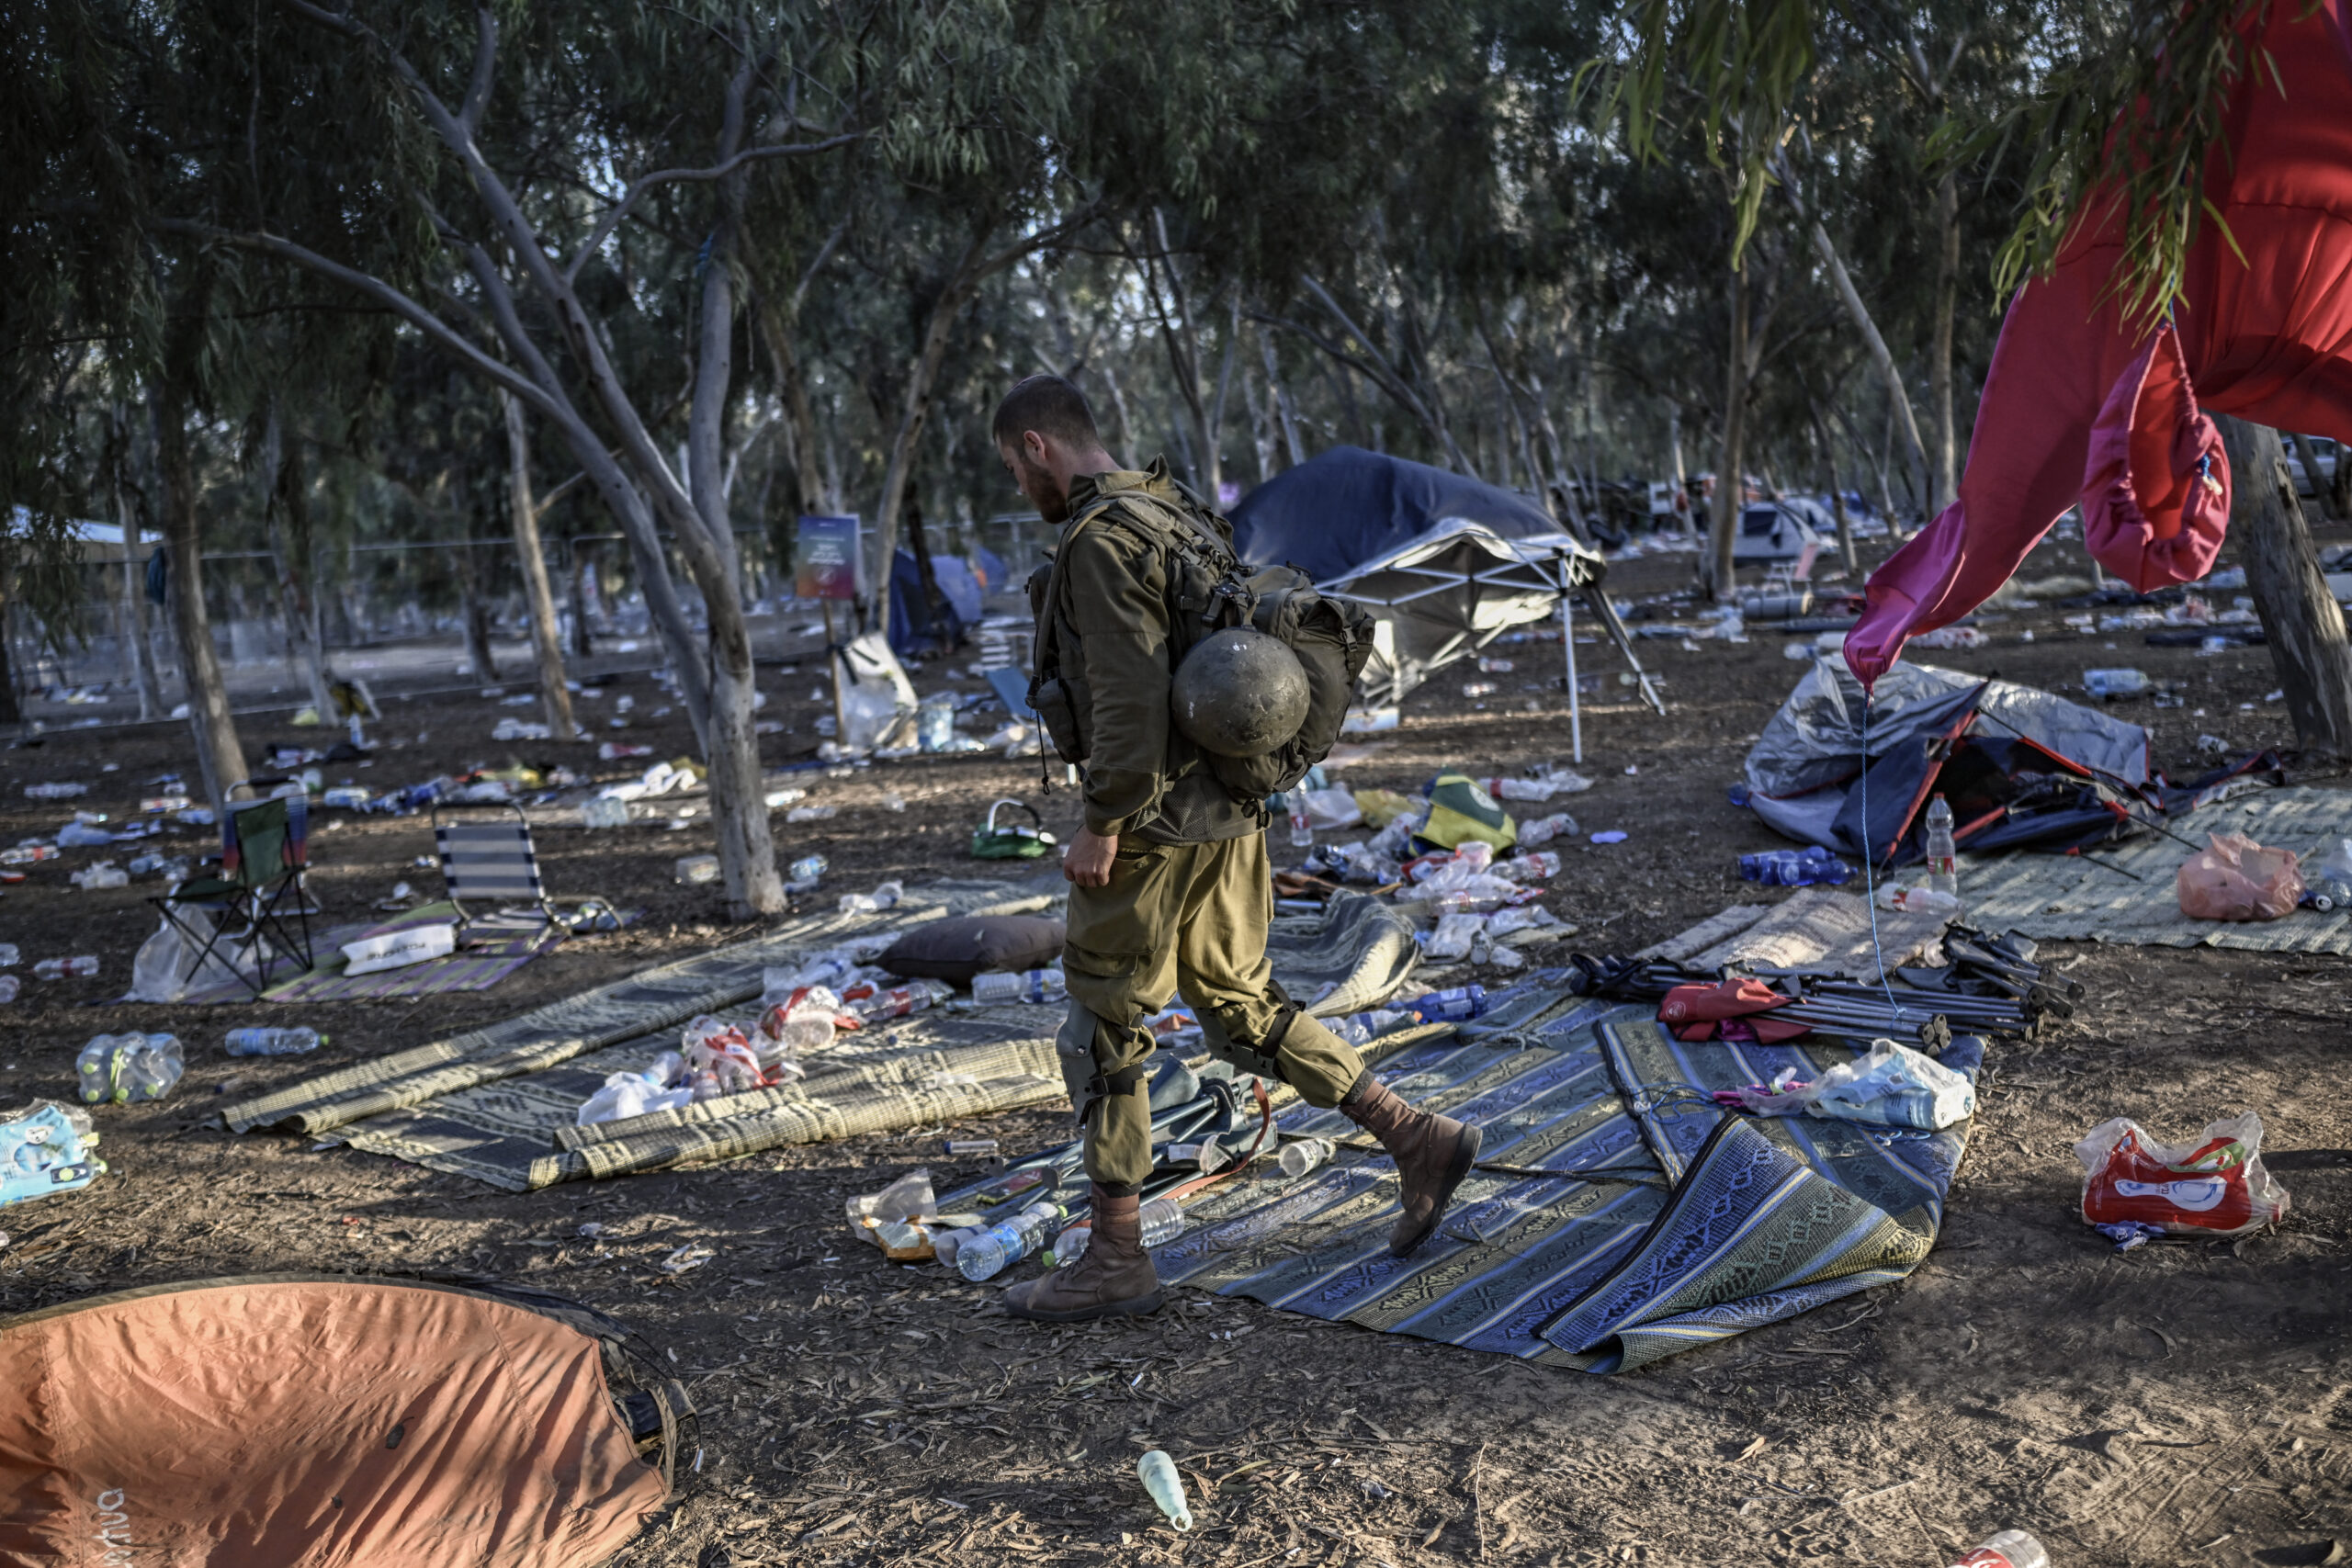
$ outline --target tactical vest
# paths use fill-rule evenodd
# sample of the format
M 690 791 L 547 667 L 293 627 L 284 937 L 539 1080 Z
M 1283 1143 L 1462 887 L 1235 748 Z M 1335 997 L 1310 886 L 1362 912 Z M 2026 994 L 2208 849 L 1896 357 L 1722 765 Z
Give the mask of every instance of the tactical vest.
M 1084 762 L 1091 741 L 1091 696 L 1079 673 L 1060 669 L 1059 620 L 1064 560 L 1079 535 L 1124 502 L 1116 520 L 1159 549 L 1166 564 L 1170 675 L 1193 646 L 1217 630 L 1246 625 L 1290 647 L 1306 672 L 1309 692 L 1308 712 L 1296 736 L 1272 752 L 1250 759 L 1203 753 L 1170 728 L 1170 779 L 1205 766 L 1235 802 L 1259 807 L 1268 795 L 1295 787 L 1333 749 L 1372 646 L 1373 618 L 1360 604 L 1322 595 L 1306 573 L 1288 565 L 1245 570 L 1227 541 L 1230 529 L 1182 486 L 1176 485 L 1181 500 L 1171 501 L 1136 488 L 1101 494 L 1066 525 L 1054 563 L 1033 573 L 1029 587 L 1037 626 L 1029 698 L 1057 753 L 1068 762 Z

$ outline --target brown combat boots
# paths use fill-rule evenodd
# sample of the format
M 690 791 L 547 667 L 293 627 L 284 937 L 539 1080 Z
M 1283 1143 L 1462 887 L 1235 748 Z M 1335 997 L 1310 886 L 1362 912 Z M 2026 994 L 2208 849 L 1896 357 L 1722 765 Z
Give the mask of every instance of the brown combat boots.
M 1484 1137 L 1479 1128 L 1411 1107 L 1366 1071 L 1339 1108 L 1349 1119 L 1374 1135 L 1393 1157 L 1399 1172 L 1401 1214 L 1390 1239 L 1392 1256 L 1402 1258 L 1412 1252 L 1431 1232 L 1458 1186 L 1468 1176 Z
M 1098 1183 L 1093 1189 L 1091 1207 L 1092 1237 L 1085 1252 L 1071 1264 L 1011 1288 L 1003 1298 L 1009 1313 L 1015 1317 L 1053 1322 L 1082 1322 L 1109 1316 L 1146 1314 L 1160 1307 L 1165 1297 L 1141 1238 L 1140 1197 L 1110 1197 Z

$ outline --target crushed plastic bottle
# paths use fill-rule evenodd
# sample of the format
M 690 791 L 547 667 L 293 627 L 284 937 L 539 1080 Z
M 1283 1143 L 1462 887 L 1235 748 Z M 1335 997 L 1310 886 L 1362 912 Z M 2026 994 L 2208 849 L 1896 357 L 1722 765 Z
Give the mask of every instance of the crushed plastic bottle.
M 1876 897 L 1878 908 L 1886 910 L 1956 917 L 1961 908 L 1957 897 L 1923 886 L 1909 886 L 1889 884 L 1879 887 Z
M 2140 695 L 2148 690 L 2153 682 L 2144 672 L 2135 668 L 2085 670 L 2083 676 L 2086 691 L 2096 698 L 2108 699 Z
M 842 915 L 876 913 L 895 907 L 904 896 L 903 884 L 894 880 L 882 882 L 869 894 L 844 894 L 839 899 L 839 910 Z
M 1044 1246 L 1047 1228 L 1061 1218 L 1060 1206 L 1046 1202 L 1033 1203 L 1011 1218 L 990 1225 L 978 1235 L 963 1241 L 955 1254 L 958 1271 L 967 1280 L 977 1282 L 991 1279 L 1014 1263 L 1037 1252 Z
M 70 875 L 69 880 L 74 886 L 85 891 L 126 887 L 130 880 L 130 873 L 110 860 L 98 862 Z
M 1521 854 L 1507 863 L 1507 869 L 1516 875 L 1547 879 L 1559 874 L 1563 864 L 1562 859 L 1558 852 L 1538 851 L 1533 852 Z
M 938 1005 L 953 995 L 952 987 L 939 980 L 924 978 L 912 981 L 907 986 L 876 991 L 868 997 L 844 998 L 844 1010 L 865 1022 L 876 1022 L 903 1016 Z
M 615 796 L 598 795 L 583 803 L 581 808 L 582 827 L 591 829 L 602 829 L 627 827 L 630 819 L 628 801 Z
M 58 858 L 60 852 L 55 844 L 45 842 L 21 843 L 0 852 L 0 865 L 14 865 L 32 863 Z
M 287 1027 L 248 1027 L 230 1031 L 224 1038 L 223 1046 L 227 1055 L 233 1056 L 264 1056 L 305 1054 L 325 1043 L 328 1037 L 307 1026 Z
M 992 972 L 976 975 L 971 984 L 974 1003 L 987 1005 L 1023 1002 L 1040 1004 L 1061 1000 L 1067 994 L 1066 976 L 1059 967 L 1047 967 L 1022 973 Z
M 1290 1140 L 1283 1145 L 1279 1160 L 1280 1168 L 1285 1177 L 1295 1178 L 1306 1175 L 1330 1160 L 1336 1153 L 1336 1147 L 1330 1141 L 1317 1138 Z
M 99 971 L 99 960 L 94 955 L 85 954 L 63 958 L 44 959 L 36 964 L 33 972 L 36 978 L 51 982 L 62 978 L 95 976 Z
M 1153 1502 L 1179 1531 L 1189 1531 L 1193 1527 L 1193 1521 L 1181 1479 L 1173 1461 L 1164 1450 L 1155 1449 L 1146 1452 L 1138 1461 L 1138 1476 Z
M 2046 1550 L 2037 1539 L 2028 1532 L 2017 1529 L 2003 1529 L 1959 1560 L 1952 1568 L 2050 1568 L 2051 1560 Z

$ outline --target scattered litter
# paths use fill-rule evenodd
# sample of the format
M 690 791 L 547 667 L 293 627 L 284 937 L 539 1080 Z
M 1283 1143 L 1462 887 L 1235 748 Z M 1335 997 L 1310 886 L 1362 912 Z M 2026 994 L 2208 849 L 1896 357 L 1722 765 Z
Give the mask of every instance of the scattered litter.
M 719 881 L 721 871 L 719 861 L 715 854 L 705 853 L 681 858 L 674 863 L 673 876 L 676 882 L 690 886 L 707 885 Z
M 2289 1210 L 2289 1192 L 2270 1176 L 2260 1156 L 2263 1124 L 2256 1111 L 2208 1122 L 2197 1145 L 2169 1145 L 2155 1141 L 2135 1122 L 2120 1117 L 2098 1125 L 2074 1147 L 2085 1168 L 2080 1211 L 2086 1224 L 2099 1226 L 2130 1223 L 2153 1226 L 2170 1235 L 2221 1237 L 2248 1234 L 2276 1223 Z
M 2191 919 L 2238 921 L 2278 919 L 2295 909 L 2306 888 L 2293 852 L 2262 846 L 2242 834 L 2210 834 L 2210 846 L 2183 863 L 2177 874 L 2177 887 L 2181 913 Z
M 1954 1564 L 1952 1568 L 2051 1568 L 2051 1560 L 2046 1550 L 2037 1539 L 2024 1530 L 2005 1529 L 1997 1532 Z
M 228 1031 L 223 1043 L 224 1051 L 231 1056 L 272 1056 L 307 1054 L 326 1043 L 328 1037 L 307 1026 L 247 1027 Z
M 786 820 L 789 825 L 832 819 L 837 813 L 837 808 L 831 806 L 802 806 L 794 807 L 786 813 Z
M 2145 673 L 2134 668 L 2085 670 L 2083 676 L 2085 690 L 2094 698 L 2107 699 L 2142 695 L 2150 689 L 2152 682 Z
M 185 1075 L 183 1046 L 175 1035 L 131 1032 L 121 1034 L 99 1034 L 88 1042 L 78 1054 L 76 1066 L 80 1099 L 86 1104 L 120 1103 L 158 1100 L 166 1097 Z
M 1755 1114 L 1779 1116 L 1804 1115 L 1877 1125 L 1939 1131 L 1973 1115 L 1976 1102 L 1975 1088 L 1966 1077 L 1916 1050 L 1882 1038 L 1860 1058 L 1833 1066 L 1811 1084 L 1794 1080 L 1794 1069 L 1783 1069 L 1770 1088 L 1758 1085 L 1714 1091 L 1714 1100 Z
M 1138 1461 L 1138 1475 L 1153 1502 L 1179 1531 L 1189 1531 L 1193 1527 L 1193 1521 L 1180 1476 L 1173 1462 L 1164 1450 L 1154 1449 L 1142 1455 Z
M 661 1270 L 673 1276 L 677 1276 L 705 1264 L 716 1257 L 715 1248 L 695 1243 L 676 1247 L 658 1264 Z
M 84 954 L 62 958 L 44 959 L 36 964 L 33 970 L 34 978 L 48 981 L 67 978 L 84 978 L 95 976 L 99 971 L 99 960 L 94 955 Z
M 34 1100 L 28 1106 L 0 1113 L 0 1206 L 86 1187 L 107 1169 L 106 1163 L 90 1152 L 99 1141 L 88 1111 L 49 1100 Z
M 1908 639 L 1910 647 L 1918 649 L 1949 650 L 1975 649 L 1986 646 L 1991 640 L 1984 632 L 1974 627 L 1960 626 L 1948 626 L 1917 635 Z
M 1842 886 L 1855 874 L 1853 868 L 1821 846 L 1810 846 L 1801 851 L 1770 851 L 1740 855 L 1737 862 L 1741 878 L 1765 886 L 1797 886 L 1819 885 Z
M 346 978 L 390 970 L 448 956 L 456 951 L 457 928 L 454 922 L 437 922 L 413 926 L 343 944 L 341 950 L 346 961 L 344 972 Z
M 598 829 L 626 827 L 630 819 L 628 802 L 615 796 L 600 795 L 584 802 L 581 808 L 582 827 L 592 829 Z
M 27 784 L 22 791 L 26 797 L 36 799 L 60 799 L 75 797 L 86 794 L 89 787 L 86 784 L 69 782 L 56 782 Z
M 1598 845 L 1616 844 L 1625 841 L 1630 837 L 1626 831 L 1611 829 L 1596 832 L 1589 835 L 1589 841 Z

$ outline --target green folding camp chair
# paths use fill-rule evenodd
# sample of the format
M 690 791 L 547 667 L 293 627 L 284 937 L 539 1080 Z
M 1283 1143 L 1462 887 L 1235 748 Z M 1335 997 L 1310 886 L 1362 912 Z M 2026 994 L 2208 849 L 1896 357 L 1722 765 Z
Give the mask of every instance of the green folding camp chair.
M 217 952 L 231 959 L 227 965 L 258 998 L 270 986 L 273 970 L 282 978 L 309 971 L 313 963 L 308 897 L 300 881 L 307 865 L 307 796 L 300 793 L 262 797 L 261 791 L 288 783 L 283 778 L 254 778 L 233 784 L 225 794 L 250 789 L 258 798 L 227 802 L 220 818 L 222 843 L 219 873 L 193 875 L 149 902 L 175 928 L 192 955 L 185 972 L 198 974 Z M 234 960 L 239 953 L 250 953 L 250 967 Z

